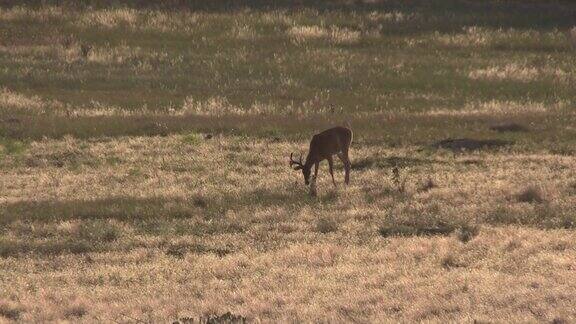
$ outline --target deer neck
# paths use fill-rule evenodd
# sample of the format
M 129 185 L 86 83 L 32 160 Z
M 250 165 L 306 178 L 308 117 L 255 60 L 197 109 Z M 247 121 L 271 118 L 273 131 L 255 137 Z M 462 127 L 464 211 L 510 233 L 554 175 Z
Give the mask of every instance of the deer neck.
M 309 154 L 308 154 L 306 158 L 306 161 L 304 165 L 305 168 L 311 168 L 313 164 L 317 162 L 317 160 L 313 155 Z

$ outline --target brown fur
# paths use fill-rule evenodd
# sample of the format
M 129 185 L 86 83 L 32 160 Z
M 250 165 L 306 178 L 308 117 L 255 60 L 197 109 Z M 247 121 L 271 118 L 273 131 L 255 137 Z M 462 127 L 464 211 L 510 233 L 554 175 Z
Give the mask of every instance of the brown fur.
M 304 177 L 305 183 L 309 184 L 311 168 L 315 165 L 314 177 L 316 177 L 318 171 L 319 163 L 324 160 L 328 161 L 330 174 L 334 185 L 336 185 L 333 173 L 333 155 L 337 155 L 344 164 L 345 174 L 345 183 L 349 184 L 349 176 L 351 165 L 349 158 L 349 150 L 353 135 L 352 131 L 349 128 L 338 126 L 326 130 L 313 136 L 310 143 L 309 150 L 305 163 L 293 160 L 291 155 L 290 165 L 296 165 L 295 170 L 302 170 Z

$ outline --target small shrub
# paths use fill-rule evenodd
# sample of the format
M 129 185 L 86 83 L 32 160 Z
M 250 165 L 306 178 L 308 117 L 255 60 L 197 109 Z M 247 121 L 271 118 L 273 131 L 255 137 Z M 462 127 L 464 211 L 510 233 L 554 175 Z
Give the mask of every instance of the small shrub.
M 197 207 L 205 208 L 208 206 L 208 202 L 207 201 L 204 197 L 200 196 L 198 196 L 193 198 L 193 205 Z
M 221 324 L 225 323 L 230 324 L 243 324 L 248 322 L 246 317 L 245 317 L 241 315 L 232 314 L 231 312 L 228 312 L 221 315 L 210 315 L 204 316 L 200 318 L 200 323 L 211 324 Z
M 190 133 L 184 136 L 183 135 L 182 141 L 187 144 L 197 144 L 201 142 L 202 138 L 203 137 L 199 134 L 195 133 Z
M 86 44 L 81 44 L 80 49 L 81 54 L 83 58 L 88 58 L 89 55 L 93 48 L 92 45 Z
M 15 321 L 19 319 L 21 314 L 23 310 L 22 307 L 19 306 L 14 303 L 6 301 L 0 301 L 0 317 L 3 317 L 13 321 Z
M 474 225 L 466 224 L 460 227 L 457 233 L 457 236 L 460 241 L 464 243 L 467 243 L 479 234 L 480 228 L 478 225 Z
M 510 205 L 498 205 L 491 211 L 486 215 L 486 222 L 490 224 L 507 224 L 522 223 L 522 216 L 516 211 L 510 208 Z
M 192 252 L 198 254 L 213 254 L 219 257 L 222 257 L 227 255 L 233 253 L 233 251 L 227 248 L 214 247 L 209 247 L 199 244 L 195 244 L 193 245 L 188 247 L 190 252 Z
M 454 255 L 450 254 L 442 258 L 441 264 L 444 269 L 449 270 L 455 268 L 465 267 L 466 265 L 455 257 Z
M 437 186 L 434 182 L 429 176 L 427 180 L 420 188 L 418 188 L 419 193 L 420 192 L 425 192 L 437 187 Z
M 185 255 L 187 252 L 187 246 L 179 244 L 175 244 L 168 247 L 165 253 L 170 256 L 174 257 L 178 259 L 183 259 Z
M 392 224 L 384 225 L 380 227 L 379 232 L 382 236 L 386 237 L 393 236 L 418 236 L 441 235 L 448 235 L 455 230 L 455 226 L 447 223 L 428 224 L 408 223 L 401 223 L 397 224 Z
M 86 305 L 82 303 L 75 303 L 73 304 L 68 306 L 64 312 L 64 316 L 67 318 L 75 318 L 73 317 L 79 318 L 84 316 L 88 313 Z
M 563 208 L 559 206 L 554 204 L 549 204 L 547 203 L 538 205 L 534 208 L 533 223 L 540 225 L 545 228 L 555 229 L 556 228 L 573 229 L 576 225 L 576 216 L 572 208 Z
M 529 186 L 520 192 L 516 195 L 516 199 L 518 202 L 535 203 L 543 203 L 545 200 L 542 192 L 540 188 L 533 186 Z
M 493 125 L 489 127 L 491 131 L 492 130 L 498 132 L 527 132 L 528 128 L 523 125 L 516 123 L 512 122 L 508 122 L 506 123 L 502 123 Z
M 317 221 L 316 226 L 316 231 L 324 234 L 337 231 L 338 227 L 338 226 L 337 222 L 332 219 L 328 218 L 321 218 Z
M 399 170 L 397 166 L 392 169 L 392 180 L 399 193 L 405 193 L 406 191 L 406 187 L 407 177 L 402 178 Z
M 569 323 L 569 321 L 565 319 L 559 317 L 555 317 L 551 322 L 553 324 L 565 324 Z

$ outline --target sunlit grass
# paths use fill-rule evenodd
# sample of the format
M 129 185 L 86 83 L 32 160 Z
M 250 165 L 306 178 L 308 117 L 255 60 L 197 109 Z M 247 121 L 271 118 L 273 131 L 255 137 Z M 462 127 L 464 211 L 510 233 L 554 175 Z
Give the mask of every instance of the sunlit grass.
M 185 322 L 206 315 L 238 315 L 257 322 L 467 322 L 568 322 L 576 320 L 574 291 L 576 178 L 574 93 L 575 6 L 569 3 L 493 1 L 357 1 L 301 2 L 298 7 L 284 1 L 260 3 L 193 1 L 177 8 L 174 2 L 128 1 L 111 6 L 97 0 L 66 5 L 24 4 L 0 7 L 0 274 L 0 321 L 45 322 Z M 301 174 L 287 167 L 290 152 L 306 152 L 311 135 L 337 124 L 353 129 L 351 186 L 344 186 L 342 165 L 336 162 L 337 187 L 333 187 L 324 163 L 313 188 L 304 187 Z

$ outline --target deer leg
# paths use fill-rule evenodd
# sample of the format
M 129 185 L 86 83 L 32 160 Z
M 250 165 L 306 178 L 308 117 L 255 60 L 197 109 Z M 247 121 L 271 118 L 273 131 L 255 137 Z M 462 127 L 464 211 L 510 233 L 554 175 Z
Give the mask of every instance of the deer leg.
M 319 166 L 319 162 L 316 162 L 314 166 L 315 166 L 314 174 L 314 178 L 317 179 L 317 177 Z
M 348 184 L 349 184 L 349 177 L 351 166 L 351 165 L 350 161 L 348 157 L 348 152 L 342 152 L 344 153 L 339 153 L 338 156 L 343 163 L 344 164 L 345 174 L 345 183 Z
M 332 178 L 332 179 L 334 186 L 336 186 L 335 179 L 334 181 L 333 166 L 333 159 L 331 156 L 327 158 L 329 166 L 329 171 Z

